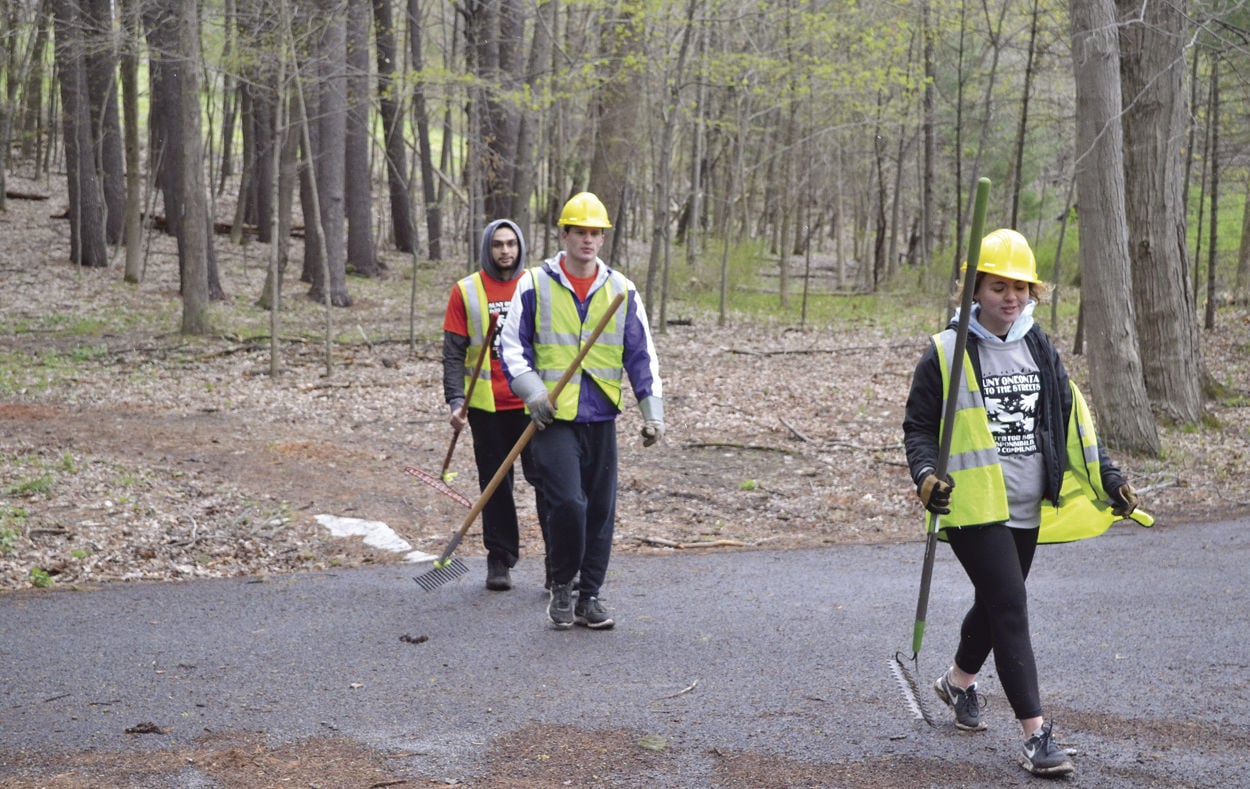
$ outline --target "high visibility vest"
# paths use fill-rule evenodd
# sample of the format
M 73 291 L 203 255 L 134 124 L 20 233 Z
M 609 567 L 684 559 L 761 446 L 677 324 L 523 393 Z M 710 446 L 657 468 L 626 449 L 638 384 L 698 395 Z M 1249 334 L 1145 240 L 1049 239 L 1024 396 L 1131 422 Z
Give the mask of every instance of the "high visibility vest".
M 1005 483 L 978 383 L 969 355 L 965 351 L 961 390 L 958 394 L 948 472 L 955 481 L 957 492 L 951 496 L 951 514 L 940 516 L 940 529 L 1007 521 L 1009 514 Z M 1102 484 L 1097 436 L 1090 410 L 1078 387 L 1069 381 L 1073 402 L 1067 428 L 1065 468 L 1057 505 L 1042 504 L 1038 543 L 1070 542 L 1099 535 L 1120 518 L 1112 513 L 1108 495 Z M 933 335 L 942 374 L 943 392 L 950 390 L 950 359 L 954 351 L 955 334 L 952 330 Z M 929 530 L 938 519 L 930 513 L 927 520 Z
M 951 394 L 950 380 L 951 376 L 950 359 L 954 355 L 955 331 L 945 331 L 932 336 L 941 368 L 943 397 L 940 431 L 952 430 L 947 472 L 955 483 L 956 493 L 951 496 L 951 512 L 940 519 L 941 528 L 1004 522 L 1010 517 L 1003 474 L 980 388 L 970 357 L 965 350 L 960 389 Z M 946 398 L 953 396 L 957 399 L 953 424 L 949 427 L 945 424 Z M 928 529 L 934 529 L 934 516 L 930 512 Z
M 466 351 L 464 392 L 468 392 L 472 376 L 490 324 L 489 303 L 480 271 L 457 281 L 465 308 L 469 343 Z M 473 389 L 472 397 L 468 403 L 469 407 L 490 412 L 496 412 L 495 396 L 491 383 L 492 367 L 488 354 L 478 374 L 478 383 Z
M 616 295 L 627 292 L 627 282 L 621 273 L 612 272 L 601 286 L 591 294 L 584 322 L 579 315 L 575 295 L 540 268 L 531 270 L 536 296 L 533 344 L 536 370 L 550 391 L 554 389 L 561 376 L 575 358 Z M 572 421 L 577 415 L 583 373 L 588 374 L 618 410 L 622 399 L 625 310 L 617 310 L 560 394 L 555 409 L 556 419 Z

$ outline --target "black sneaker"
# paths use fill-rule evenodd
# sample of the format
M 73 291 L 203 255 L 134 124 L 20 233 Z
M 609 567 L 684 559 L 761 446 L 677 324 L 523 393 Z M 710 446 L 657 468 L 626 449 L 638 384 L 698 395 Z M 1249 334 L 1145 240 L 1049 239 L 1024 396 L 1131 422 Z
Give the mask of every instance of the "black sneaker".
M 578 624 L 593 629 L 611 629 L 614 625 L 614 621 L 596 596 L 590 596 L 584 600 L 580 598 L 574 610 L 574 621 Z
M 1040 776 L 1056 776 L 1070 774 L 1076 769 L 1066 750 L 1057 744 L 1052 737 L 1052 724 L 1047 723 L 1025 742 L 1019 763 L 1032 774 Z
M 548 616 L 553 625 L 559 629 L 566 629 L 572 626 L 574 619 L 572 600 L 572 584 L 566 584 L 552 583 L 550 591 L 550 600 L 547 610 Z
M 976 682 L 966 689 L 960 689 L 949 682 L 949 670 L 935 681 L 934 689 L 939 698 L 954 710 L 956 727 L 965 731 L 980 731 L 986 729 L 986 724 L 981 717 L 982 699 L 976 691 Z
M 512 584 L 509 567 L 502 561 L 492 559 L 488 558 L 487 567 L 487 574 L 485 584 L 487 589 L 495 591 L 506 591 L 512 589 Z

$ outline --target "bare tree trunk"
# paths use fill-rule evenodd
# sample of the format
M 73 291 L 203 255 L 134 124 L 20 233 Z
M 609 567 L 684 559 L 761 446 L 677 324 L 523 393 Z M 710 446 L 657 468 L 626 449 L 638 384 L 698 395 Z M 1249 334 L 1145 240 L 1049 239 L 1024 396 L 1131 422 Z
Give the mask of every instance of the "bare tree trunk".
M 82 34 L 84 24 L 82 12 L 77 0 L 55 0 L 56 54 L 62 99 L 70 226 L 70 257 L 73 264 L 90 267 L 105 267 L 108 263 L 103 196 L 95 165 Z
M 350 306 L 351 300 L 346 287 L 345 193 L 346 79 L 345 70 L 346 54 L 346 25 L 341 6 L 334 0 L 321 0 L 317 7 L 315 52 L 312 66 L 303 76 L 312 78 L 312 84 L 305 82 L 306 121 L 309 125 L 306 155 L 309 164 L 305 177 L 316 180 L 308 192 L 316 199 L 304 203 L 306 227 L 319 219 L 322 248 L 316 251 L 322 258 L 305 258 L 305 272 L 311 284 L 308 298 L 340 307 Z
M 430 138 L 429 121 L 426 105 L 424 86 L 419 80 L 413 89 L 413 113 L 415 122 L 423 195 L 427 225 L 428 251 L 430 259 L 436 261 L 442 260 L 441 245 L 442 209 L 436 192 L 434 160 Z M 418 73 L 423 69 L 422 43 L 423 29 L 420 0 L 408 0 L 411 68 Z M 450 135 L 444 134 L 444 151 L 450 143 Z
M 1219 144 L 1220 92 L 1219 71 L 1220 57 L 1212 59 L 1209 124 L 1211 141 L 1209 150 L 1211 178 L 1211 208 L 1210 239 L 1208 247 L 1207 284 L 1207 295 L 1204 313 L 1204 328 L 1208 331 L 1215 330 L 1216 288 L 1217 276 L 1219 224 L 1219 200 L 1220 148 Z
M 660 143 L 657 150 L 659 159 L 655 167 L 655 203 L 653 207 L 653 226 L 644 302 L 648 304 L 652 303 L 653 284 L 656 273 L 661 267 L 661 254 L 667 262 L 667 254 L 671 240 L 669 236 L 670 219 L 669 214 L 670 195 L 672 191 L 672 161 L 680 101 L 680 77 L 675 77 L 665 81 L 670 88 L 660 115 L 663 123 Z M 677 59 L 672 68 L 672 75 L 684 75 L 691 34 L 694 28 L 694 16 L 700 0 L 687 0 L 687 11 L 682 30 Z M 661 300 L 658 315 L 661 334 L 666 331 L 666 317 L 667 301 L 666 292 Z
M 1038 0 L 1033 0 L 1030 15 L 1030 27 L 1020 112 L 1014 144 L 1014 155 L 1011 162 L 1010 174 L 1007 180 L 1010 198 L 1010 228 L 1019 229 L 1019 207 L 1025 145 L 1028 131 L 1029 109 L 1035 66 L 1036 43 L 1039 18 Z
M 180 113 L 170 122 L 180 122 L 184 152 L 179 159 L 182 170 L 180 182 L 184 191 L 181 202 L 184 212 L 179 218 L 178 240 L 183 304 L 181 330 L 183 334 L 202 335 L 211 332 L 208 309 L 210 295 L 208 274 L 209 232 L 208 199 L 203 166 L 199 69 L 200 59 L 198 7 L 196 0 L 178 0 L 178 62 L 181 72 L 179 84 L 181 93 Z
M 1250 304 L 1250 175 L 1246 181 L 1245 196 L 1245 206 L 1243 210 L 1242 229 L 1238 250 L 1235 283 L 1233 294 L 1234 303 L 1241 305 Z
M 126 194 L 121 133 L 118 116 L 116 75 L 117 71 L 117 56 L 113 42 L 113 20 L 112 3 L 108 0 L 84 0 L 85 23 L 84 42 L 86 49 L 85 64 L 91 111 L 91 133 L 93 141 L 93 157 L 101 182 L 106 213 L 106 238 L 110 244 L 121 243 L 124 237 Z
M 1082 232 L 1080 248 L 1083 305 L 1089 329 L 1089 365 L 1092 398 L 1097 407 L 1101 437 L 1107 445 L 1124 450 L 1158 455 L 1159 439 L 1146 394 L 1138 349 L 1132 297 L 1124 187 L 1123 136 L 1119 121 L 1121 94 L 1115 9 L 1112 0 L 1070 0 L 1076 97 L 1077 185 L 1080 199 Z
M 1183 203 L 1183 160 L 1180 148 L 1188 115 L 1183 87 L 1187 36 L 1184 3 L 1141 3 L 1136 0 L 1119 0 L 1120 71 L 1122 86 L 1126 211 L 1130 235 L 1132 286 L 1140 353 L 1146 389 L 1157 412 L 1169 420 L 1183 424 L 1197 424 L 1202 418 L 1202 362 L 1193 294 L 1189 289 L 1186 237 L 1186 209 Z M 1082 212 L 1088 201 L 1081 199 Z
M 644 24 L 639 6 L 619 0 L 605 25 L 601 40 L 607 42 L 605 61 L 615 70 L 602 74 L 603 80 L 593 99 L 592 112 L 595 134 L 588 189 L 603 201 L 610 217 L 616 218 L 621 210 L 622 196 L 630 184 L 636 152 L 643 148 L 639 121 L 643 74 L 646 62 L 645 52 L 641 50 L 644 37 Z
M 348 0 L 346 26 L 346 63 L 345 172 L 352 175 L 345 178 L 345 211 L 347 219 L 346 265 L 358 275 L 370 277 L 377 276 L 381 269 L 377 255 L 373 230 L 372 177 L 370 162 L 370 101 L 369 32 L 371 17 L 371 0 Z
M 394 77 L 398 55 L 392 0 L 373 0 L 373 6 L 379 104 L 379 112 L 382 120 L 390 212 L 395 246 L 401 252 L 414 252 L 417 245 L 417 236 L 412 210 L 412 200 L 408 174 L 408 163 L 401 103 L 396 93 Z
M 130 283 L 140 283 L 143 273 L 143 185 L 141 151 L 139 132 L 138 87 L 137 76 L 141 21 L 139 17 L 139 0 L 124 0 L 120 8 L 121 20 L 125 38 L 120 65 L 124 122 L 124 147 L 126 166 L 125 249 L 124 280 Z

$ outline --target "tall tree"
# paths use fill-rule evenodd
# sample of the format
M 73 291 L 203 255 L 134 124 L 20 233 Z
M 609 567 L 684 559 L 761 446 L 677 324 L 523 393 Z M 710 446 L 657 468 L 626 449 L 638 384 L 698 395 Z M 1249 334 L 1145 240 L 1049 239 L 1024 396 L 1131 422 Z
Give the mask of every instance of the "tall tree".
M 647 60 L 643 50 L 645 24 L 641 0 L 616 0 L 615 5 L 606 16 L 600 36 L 607 50 L 602 59 L 603 65 L 591 107 L 593 145 L 588 188 L 603 201 L 614 223 L 621 216 L 623 195 L 633 187 L 636 152 L 642 149 L 644 140 L 638 120 L 642 116 L 643 82 Z
M 426 99 L 426 82 L 420 76 L 424 68 L 423 51 L 424 24 L 422 18 L 420 0 L 408 0 L 407 5 L 411 67 L 419 75 L 413 87 L 413 112 L 417 141 L 423 195 L 427 225 L 428 253 L 431 260 L 442 260 L 442 209 L 436 193 L 434 156 L 432 148 Z M 451 143 L 444 135 L 444 150 Z
M 1197 317 L 1188 272 L 1186 241 L 1186 208 L 1183 202 L 1184 173 L 1181 146 L 1189 114 L 1183 86 L 1187 32 L 1185 0 L 1163 3 L 1142 3 L 1138 0 L 1117 0 L 1124 141 L 1124 177 L 1132 272 L 1132 289 L 1146 390 L 1157 413 L 1178 424 L 1197 424 L 1202 418 L 1202 366 Z M 1082 211 L 1088 205 L 1082 197 Z
M 85 27 L 80 0 L 55 0 L 55 49 L 61 96 L 70 226 L 70 258 L 75 264 L 90 267 L 106 267 L 108 262 L 105 228 L 105 207 L 101 185 L 95 165 L 89 90 L 82 32 Z
M 201 120 L 199 20 L 197 0 L 177 0 L 177 50 L 174 56 L 181 74 L 179 82 L 180 98 L 178 116 L 167 120 L 180 124 L 183 155 L 179 158 L 182 214 L 177 220 L 180 227 L 177 233 L 183 305 L 181 327 L 182 334 L 205 335 L 211 330 L 208 312 L 210 294 L 208 270 L 210 218 L 208 214 L 208 197 L 204 171 Z
M 412 200 L 408 176 L 408 164 L 403 117 L 395 79 L 398 52 L 392 0 L 373 0 L 373 5 L 379 112 L 383 125 L 385 161 L 391 219 L 395 247 L 401 252 L 414 252 L 417 244 L 416 230 L 412 212 Z
M 1124 192 L 1123 135 L 1119 119 L 1121 104 L 1118 43 L 1115 33 L 1116 14 L 1113 0 L 1070 0 L 1076 98 L 1077 188 L 1080 200 L 1082 309 L 1088 324 L 1091 395 L 1097 407 L 1101 437 L 1108 445 L 1129 451 L 1157 454 L 1160 442 L 1145 390 L 1134 319 Z
M 372 179 L 370 148 L 370 99 L 369 34 L 371 15 L 371 0 L 347 0 L 346 37 L 346 65 L 345 170 L 351 177 L 345 178 L 345 211 L 347 219 L 346 264 L 356 273 L 363 276 L 376 276 L 380 271 L 373 230 Z

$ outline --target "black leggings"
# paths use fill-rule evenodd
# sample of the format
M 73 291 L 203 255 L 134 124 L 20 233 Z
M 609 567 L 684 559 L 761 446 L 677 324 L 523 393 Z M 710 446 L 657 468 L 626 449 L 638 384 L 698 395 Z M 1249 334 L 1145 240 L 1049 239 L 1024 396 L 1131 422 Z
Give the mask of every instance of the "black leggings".
M 945 533 L 954 552 L 973 584 L 976 598 L 962 622 L 960 640 L 955 657 L 956 667 L 969 674 L 978 674 L 992 650 L 1002 688 L 1018 720 L 1042 716 L 1036 666 L 1029 630 L 1026 582 L 1037 544 L 1038 529 L 1016 529 L 999 524 L 990 526 L 948 529 Z

